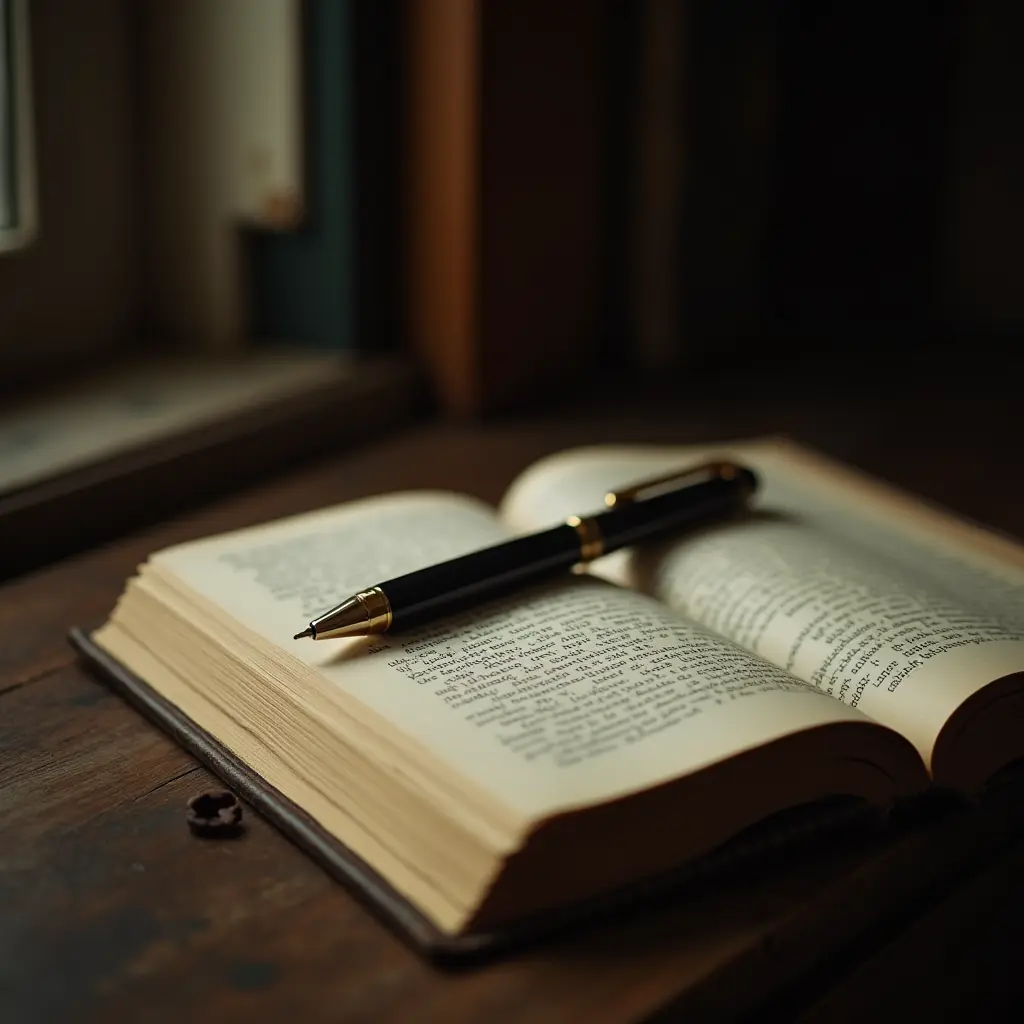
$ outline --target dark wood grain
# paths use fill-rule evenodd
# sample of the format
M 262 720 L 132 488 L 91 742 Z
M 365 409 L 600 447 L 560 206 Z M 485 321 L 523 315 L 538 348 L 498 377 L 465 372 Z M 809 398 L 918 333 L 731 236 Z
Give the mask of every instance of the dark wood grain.
M 214 781 L 182 752 L 79 668 L 65 639 L 68 627 L 102 621 L 134 567 L 151 551 L 170 543 L 372 493 L 413 487 L 452 488 L 495 502 L 515 474 L 541 455 L 574 444 L 613 441 L 689 442 L 784 431 L 989 523 L 1019 534 L 1024 499 L 1000 469 L 1015 458 L 1010 405 L 964 397 L 957 418 L 923 400 L 886 427 L 867 420 L 855 427 L 861 397 L 823 394 L 788 403 L 750 390 L 723 398 L 678 398 L 678 389 L 638 408 L 593 396 L 569 409 L 474 427 L 431 423 L 231 497 L 9 584 L 0 597 L 0 1021 L 112 1020 L 269 1021 L 273 1020 L 622 1021 L 662 1013 L 667 1019 L 733 1016 L 776 998 L 828 1008 L 827 995 L 860 976 L 864 1013 L 873 1012 L 893 973 L 884 969 L 929 916 L 937 929 L 955 929 L 963 908 L 955 899 L 978 865 L 996 863 L 1018 828 L 1014 801 L 976 818 L 930 823 L 897 846 L 857 852 L 838 851 L 760 880 L 750 879 L 540 947 L 482 970 L 449 975 L 428 967 L 275 831 L 250 813 L 242 840 L 222 844 L 199 841 L 184 828 L 184 802 Z M 822 921 L 846 973 L 823 976 Z M 984 892 L 995 893 L 1011 877 L 1004 867 Z
M 144 1012 L 144 1020 L 276 1020 L 286 1009 L 303 1019 L 631 1021 L 674 1003 L 681 1012 L 734 1013 L 799 979 L 801 971 L 820 960 L 824 920 L 829 943 L 842 947 L 878 919 L 878 908 L 906 894 L 908 876 L 925 885 L 945 882 L 954 868 L 951 847 L 982 856 L 1005 832 L 1001 815 L 989 815 L 972 830 L 952 822 L 930 824 L 897 844 L 870 842 L 711 888 L 575 937 L 566 937 L 481 970 L 449 975 L 430 968 L 270 827 L 250 813 L 242 841 L 221 843 L 197 841 L 184 826 L 185 801 L 215 781 L 101 686 L 70 665 L 5 699 L 0 811 L 4 822 L 0 982 L 6 1021 L 129 1019 Z M 944 859 L 926 858 L 937 841 L 948 849 Z
M 1024 981 L 1019 970 L 1024 949 L 1024 918 L 1020 913 L 1019 880 L 1024 869 L 1024 843 L 1016 843 L 920 917 L 899 938 L 879 944 L 870 957 L 799 1016 L 800 1024 L 854 1024 L 876 1013 L 879 990 L 888 992 L 887 1013 L 895 1020 L 1018 1020 L 1024 999 Z

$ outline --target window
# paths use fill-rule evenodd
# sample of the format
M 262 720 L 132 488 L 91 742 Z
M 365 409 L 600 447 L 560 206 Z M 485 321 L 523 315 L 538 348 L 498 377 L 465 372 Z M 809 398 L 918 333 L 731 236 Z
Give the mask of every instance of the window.
M 350 112 L 350 4 L 319 0 L 304 15 L 304 0 L 130 3 L 125 0 L 0 0 L 0 553 L 0 575 L 22 572 L 285 468 L 335 444 L 334 439 L 403 418 L 415 402 L 414 379 L 405 362 L 359 366 L 326 344 L 349 332 L 347 303 L 320 303 L 316 337 L 300 338 L 314 269 L 323 294 L 354 295 L 349 218 L 355 121 Z M 237 236 L 283 243 L 265 247 L 258 285 L 275 294 L 256 317 L 247 309 L 246 265 Z M 307 148 L 318 158 L 309 176 L 304 171 Z M 308 114 L 303 81 L 316 85 Z M 309 179 L 323 186 L 312 201 L 307 194 Z
M 35 215 L 32 141 L 30 131 L 30 108 L 27 35 L 27 0 L 0 0 L 0 250 L 19 247 L 30 239 L 34 225 Z
M 9 18 L 9 5 L 7 0 L 0 0 L 0 227 L 7 229 L 12 227 L 14 218 L 13 175 L 12 163 L 14 142 L 11 109 L 11 89 L 10 74 L 11 68 Z

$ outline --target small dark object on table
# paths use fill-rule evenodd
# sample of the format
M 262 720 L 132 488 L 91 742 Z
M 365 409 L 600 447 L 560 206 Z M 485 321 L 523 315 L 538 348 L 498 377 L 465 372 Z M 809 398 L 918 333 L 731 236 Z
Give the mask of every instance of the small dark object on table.
M 188 801 L 187 823 L 192 833 L 207 838 L 235 838 L 242 833 L 242 808 L 237 798 L 227 790 L 213 790 L 199 794 Z

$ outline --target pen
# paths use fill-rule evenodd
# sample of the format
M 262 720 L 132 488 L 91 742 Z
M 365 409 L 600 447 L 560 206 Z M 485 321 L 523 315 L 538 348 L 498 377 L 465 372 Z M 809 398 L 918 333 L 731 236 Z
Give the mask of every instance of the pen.
M 368 635 L 412 627 L 496 595 L 515 590 L 637 542 L 654 539 L 688 527 L 695 527 L 726 518 L 744 508 L 759 483 L 753 471 L 732 462 L 716 461 L 649 480 L 605 496 L 606 510 L 587 517 L 572 516 L 564 523 L 544 531 L 517 538 L 388 580 L 350 597 L 314 620 L 293 638 L 327 639 Z

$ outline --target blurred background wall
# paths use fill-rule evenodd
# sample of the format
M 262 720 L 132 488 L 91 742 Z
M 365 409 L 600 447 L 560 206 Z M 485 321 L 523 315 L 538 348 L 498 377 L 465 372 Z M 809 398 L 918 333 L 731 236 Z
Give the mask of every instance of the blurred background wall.
M 517 408 L 608 370 L 652 369 L 681 375 L 727 360 L 796 360 L 887 348 L 970 357 L 987 345 L 1002 358 L 1019 351 L 1024 312 L 1018 240 L 1024 228 L 1023 70 L 1015 54 L 1024 8 L 1010 0 L 813 3 L 775 0 L 421 0 L 91 1 L 29 0 L 40 230 L 29 247 L 0 255 L 0 369 L 9 383 L 146 347 L 231 353 L 274 343 L 364 354 L 406 352 L 421 368 L 440 408 L 462 415 Z
M 66 5 L 54 0 L 34 0 L 30 7 L 31 93 L 40 230 L 27 247 L 0 253 L 0 376 L 31 384 L 44 374 L 59 374 L 65 365 L 77 368 L 134 335 L 138 322 L 140 280 L 136 260 L 139 201 L 134 144 L 136 126 L 134 28 L 129 5 L 120 0 L 99 0 L 95 3 Z

